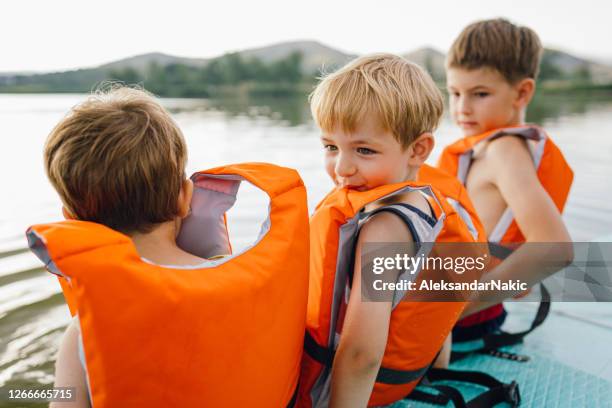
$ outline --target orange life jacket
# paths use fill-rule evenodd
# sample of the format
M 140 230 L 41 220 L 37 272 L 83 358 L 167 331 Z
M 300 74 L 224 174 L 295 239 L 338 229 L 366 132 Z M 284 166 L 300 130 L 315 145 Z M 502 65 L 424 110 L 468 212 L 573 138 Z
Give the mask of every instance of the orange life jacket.
M 542 185 L 554 202 L 560 212 L 562 212 L 568 196 L 573 179 L 573 172 L 560 150 L 542 129 L 532 125 L 495 130 L 461 139 L 445 148 L 438 162 L 438 167 L 444 171 L 458 178 L 461 183 L 465 184 L 470 165 L 474 147 L 479 143 L 497 138 L 506 135 L 520 136 L 526 140 L 532 140 L 537 142 L 535 148 L 530 150 L 537 172 L 537 176 Z M 512 211 L 508 207 L 487 239 L 491 242 L 498 243 L 523 243 L 525 239 L 512 215 Z
M 492 130 L 485 133 L 464 138 L 448 146 L 443 150 L 437 166 L 442 170 L 457 178 L 461 183 L 465 185 L 474 149 L 477 144 L 506 135 L 518 136 L 536 142 L 535 148 L 529 147 L 536 168 L 537 176 L 542 185 L 554 202 L 560 212 L 562 212 L 567 199 L 573 178 L 573 172 L 560 150 L 546 133 L 540 128 L 532 125 Z M 491 242 L 498 244 L 518 244 L 523 243 L 525 239 L 514 219 L 511 209 L 507 208 L 487 239 Z M 484 322 L 499 316 L 503 311 L 501 304 L 487 309 L 461 320 L 460 326 L 468 326 Z
M 343 189 L 336 189 L 326 196 L 318 206 L 310 221 L 311 252 L 307 328 L 298 396 L 298 407 L 326 407 L 329 401 L 331 363 L 340 338 L 343 314 L 350 293 L 348 284 L 352 270 L 352 258 L 360 226 L 370 215 L 360 211 L 367 205 L 389 195 L 409 191 L 420 190 L 428 195 L 434 203 L 437 220 L 433 220 L 433 225 L 420 221 L 419 241 L 424 242 L 475 242 L 472 234 L 457 212 L 437 191 L 427 184 L 412 182 L 379 187 L 365 192 Z M 466 302 L 399 302 L 406 293 L 396 292 L 394 298 L 387 344 L 375 385 L 368 405 L 385 405 L 404 398 L 414 387 L 429 367 L 464 308 Z M 416 213 L 404 211 L 404 216 L 419 224 Z
M 62 277 L 64 292 L 78 318 L 82 335 L 90 395 L 94 407 L 178 407 L 219 406 L 283 407 L 294 403 L 302 351 L 305 326 L 308 277 L 308 216 L 305 187 L 296 171 L 267 164 L 250 163 L 217 168 L 192 175 L 195 187 L 191 216 L 184 221 L 178 243 L 198 256 L 207 257 L 230 251 L 224 214 L 234 202 L 240 181 L 247 181 L 266 192 L 270 200 L 269 215 L 256 242 L 242 252 L 195 267 L 168 267 L 151 264 L 141 259 L 129 237 L 99 224 L 81 221 L 68 221 L 31 227 L 27 233 L 30 247 L 52 272 Z

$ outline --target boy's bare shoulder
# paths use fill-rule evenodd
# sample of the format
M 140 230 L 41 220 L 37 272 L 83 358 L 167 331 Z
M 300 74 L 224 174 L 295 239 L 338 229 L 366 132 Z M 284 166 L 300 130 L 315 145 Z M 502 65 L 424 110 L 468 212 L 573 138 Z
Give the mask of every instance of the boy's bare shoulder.
M 361 230 L 359 238 L 362 242 L 400 242 L 411 241 L 412 239 L 407 228 L 398 228 L 398 225 L 403 225 L 403 221 L 396 215 L 390 212 L 385 211 L 376 214 L 366 221 Z
M 482 153 L 488 164 L 490 169 L 494 171 L 508 169 L 519 170 L 530 164 L 533 165 L 533 161 L 526 141 L 521 136 L 505 135 L 488 142 Z

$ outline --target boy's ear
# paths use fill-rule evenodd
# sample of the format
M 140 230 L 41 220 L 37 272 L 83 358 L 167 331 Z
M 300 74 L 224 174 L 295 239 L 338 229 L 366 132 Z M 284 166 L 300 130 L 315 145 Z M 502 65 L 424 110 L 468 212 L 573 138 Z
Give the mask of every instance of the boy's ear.
M 191 179 L 185 179 L 182 184 L 178 199 L 178 213 L 177 215 L 181 218 L 185 218 L 190 214 L 191 208 L 191 202 L 193 194 L 193 183 Z
M 409 147 L 411 150 L 410 155 L 411 165 L 418 166 L 422 165 L 426 161 L 433 149 L 435 145 L 435 140 L 433 134 L 429 132 L 427 132 L 418 136 L 412 143 Z
M 531 78 L 526 78 L 515 83 L 516 97 L 515 103 L 518 108 L 523 108 L 527 106 L 530 102 L 535 92 L 535 80 Z
M 74 220 L 77 218 L 64 206 L 62 206 L 62 212 L 64 219 L 69 220 Z

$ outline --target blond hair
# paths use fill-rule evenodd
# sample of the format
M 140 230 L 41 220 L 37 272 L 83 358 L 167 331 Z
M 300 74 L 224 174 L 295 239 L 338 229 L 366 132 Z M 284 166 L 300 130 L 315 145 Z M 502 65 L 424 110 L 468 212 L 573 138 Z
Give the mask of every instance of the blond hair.
M 488 20 L 479 21 L 469 25 L 462 31 L 451 47 L 447 56 L 446 65 L 450 68 L 463 68 L 468 70 L 486 67 L 495 69 L 510 83 L 527 78 L 536 79 L 539 69 L 539 65 L 543 49 L 540 41 L 536 33 L 528 27 L 514 25 L 506 19 L 499 18 Z
M 177 214 L 178 198 L 185 175 L 184 171 L 187 157 L 186 146 L 182 133 L 168 113 L 151 95 L 144 91 L 125 87 L 112 87 L 107 90 L 99 91 L 77 106 L 53 129 L 45 144 L 44 153 L 44 162 L 47 175 L 69 212 L 78 219 L 100 223 L 123 232 L 148 232 L 154 224 L 172 220 Z
M 355 59 L 337 71 L 324 77 L 310 96 L 311 110 L 315 121 L 322 130 L 330 132 L 338 126 L 344 131 L 353 132 L 367 114 L 374 114 L 385 131 L 391 132 L 401 145 L 405 148 L 421 134 L 435 130 L 443 111 L 443 97 L 430 76 L 418 66 L 398 56 L 390 54 L 374 54 Z

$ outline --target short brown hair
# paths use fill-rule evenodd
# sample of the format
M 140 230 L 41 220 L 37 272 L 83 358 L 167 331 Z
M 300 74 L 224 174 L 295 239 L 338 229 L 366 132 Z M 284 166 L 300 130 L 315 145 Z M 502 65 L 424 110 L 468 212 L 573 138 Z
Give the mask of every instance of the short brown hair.
M 183 180 L 187 156 L 186 145 L 181 131 L 164 108 L 157 102 L 153 96 L 142 90 L 115 86 L 92 95 L 84 102 L 74 107 L 71 111 L 53 130 L 46 141 L 44 151 L 44 162 L 47 175 L 68 210 L 78 219 L 100 223 L 122 232 L 148 232 L 154 224 L 170 220 L 178 214 L 177 202 Z
M 456 67 L 470 70 L 485 67 L 493 68 L 502 74 L 505 79 L 511 83 L 527 78 L 536 79 L 539 69 L 539 65 L 543 49 L 537 34 L 531 28 L 515 25 L 505 19 L 499 18 L 488 20 L 478 21 L 466 27 L 453 43 L 447 56 L 446 65 L 450 68 Z
M 375 113 L 384 130 L 391 132 L 404 148 L 414 141 L 416 137 L 423 133 L 435 130 L 443 111 L 443 97 L 431 78 L 423 69 L 401 57 L 391 54 L 374 54 L 355 59 L 337 71 L 324 77 L 310 96 L 312 114 L 319 127 L 325 131 L 330 132 L 338 125 L 345 131 L 353 131 L 367 113 Z

